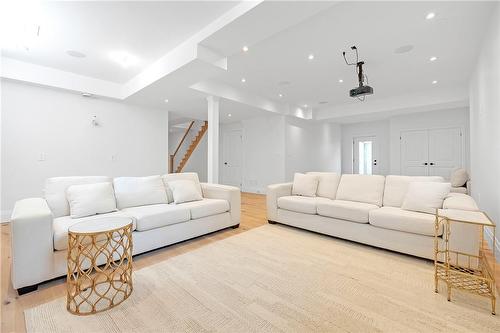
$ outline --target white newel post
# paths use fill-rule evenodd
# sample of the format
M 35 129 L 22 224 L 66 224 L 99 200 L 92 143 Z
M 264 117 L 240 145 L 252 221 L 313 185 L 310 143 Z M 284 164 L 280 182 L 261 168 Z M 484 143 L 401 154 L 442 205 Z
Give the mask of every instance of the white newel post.
M 208 183 L 218 183 L 219 169 L 219 101 L 219 97 L 213 96 L 207 97 L 208 105 L 208 173 Z

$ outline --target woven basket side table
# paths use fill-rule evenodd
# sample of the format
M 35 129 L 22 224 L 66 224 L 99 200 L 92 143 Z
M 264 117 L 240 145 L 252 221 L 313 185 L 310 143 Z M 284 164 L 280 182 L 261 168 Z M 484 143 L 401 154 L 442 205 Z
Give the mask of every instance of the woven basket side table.
M 70 313 L 78 315 L 86 315 L 93 314 L 107 310 L 116 306 L 128 298 L 133 291 L 132 272 L 132 237 L 133 219 L 126 217 L 100 217 L 92 220 L 78 223 L 70 227 L 68 231 L 67 276 L 67 309 Z

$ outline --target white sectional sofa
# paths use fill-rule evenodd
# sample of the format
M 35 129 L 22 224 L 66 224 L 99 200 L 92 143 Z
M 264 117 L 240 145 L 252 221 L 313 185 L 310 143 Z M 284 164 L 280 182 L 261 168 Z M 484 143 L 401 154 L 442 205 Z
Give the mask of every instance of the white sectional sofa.
M 267 191 L 267 217 L 270 224 L 280 223 L 320 233 L 428 259 L 434 259 L 434 244 L 435 218 L 434 214 L 405 210 L 401 208 L 411 182 L 443 182 L 442 177 L 376 176 L 345 174 L 341 176 L 334 173 L 309 173 L 319 178 L 316 196 L 306 196 L 292 195 L 292 183 L 269 185 Z M 479 233 L 474 226 L 462 224 L 454 224 L 450 248 L 457 251 L 476 253 L 478 251 Z M 479 210 L 472 197 L 465 194 L 451 193 L 445 198 L 442 208 L 465 210 Z M 439 230 L 440 236 L 443 231 Z
M 109 216 L 130 216 L 134 222 L 133 243 L 133 255 L 138 254 L 230 227 L 239 227 L 241 206 L 240 191 L 237 187 L 200 183 L 196 173 L 164 174 L 152 193 L 145 192 L 145 187 L 135 180 L 145 177 L 133 177 L 119 180 L 106 177 L 60 177 L 48 179 L 44 188 L 45 197 L 20 200 L 16 203 L 11 219 L 12 241 L 12 285 L 21 294 L 35 290 L 39 283 L 65 275 L 67 267 L 66 263 L 68 230 L 71 225 L 98 217 Z M 112 183 L 118 209 L 114 212 L 78 218 L 71 218 L 66 189 L 73 185 L 104 183 Z M 177 204 L 173 203 L 173 196 L 168 184 L 177 180 L 189 180 L 194 182 L 201 193 L 202 200 Z M 158 196 L 165 199 L 158 200 Z

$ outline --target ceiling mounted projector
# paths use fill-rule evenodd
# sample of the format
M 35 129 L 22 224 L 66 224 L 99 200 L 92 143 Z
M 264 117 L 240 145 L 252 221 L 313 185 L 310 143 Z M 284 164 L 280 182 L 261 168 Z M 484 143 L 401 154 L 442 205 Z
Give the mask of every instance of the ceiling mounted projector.
M 363 69 L 364 61 L 359 61 L 357 46 L 352 46 L 351 49 L 355 51 L 356 55 L 356 62 L 352 63 L 349 63 L 346 58 L 345 52 L 343 52 L 343 57 L 347 65 L 356 66 L 356 71 L 358 78 L 358 87 L 351 89 L 349 92 L 350 97 L 358 98 L 359 100 L 364 101 L 366 95 L 370 95 L 373 94 L 373 88 L 368 85 L 368 77 L 364 74 Z M 366 79 L 366 85 L 364 84 Z

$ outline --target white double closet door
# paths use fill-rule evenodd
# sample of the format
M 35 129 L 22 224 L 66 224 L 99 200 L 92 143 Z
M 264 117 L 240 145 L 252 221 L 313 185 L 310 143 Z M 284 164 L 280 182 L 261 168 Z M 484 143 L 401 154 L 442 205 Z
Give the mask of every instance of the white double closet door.
M 400 140 L 401 162 L 401 174 L 413 176 L 441 176 L 449 180 L 452 169 L 458 167 L 463 167 L 464 163 L 464 148 L 462 130 L 461 128 L 445 128 L 441 129 L 411 130 L 401 132 Z

